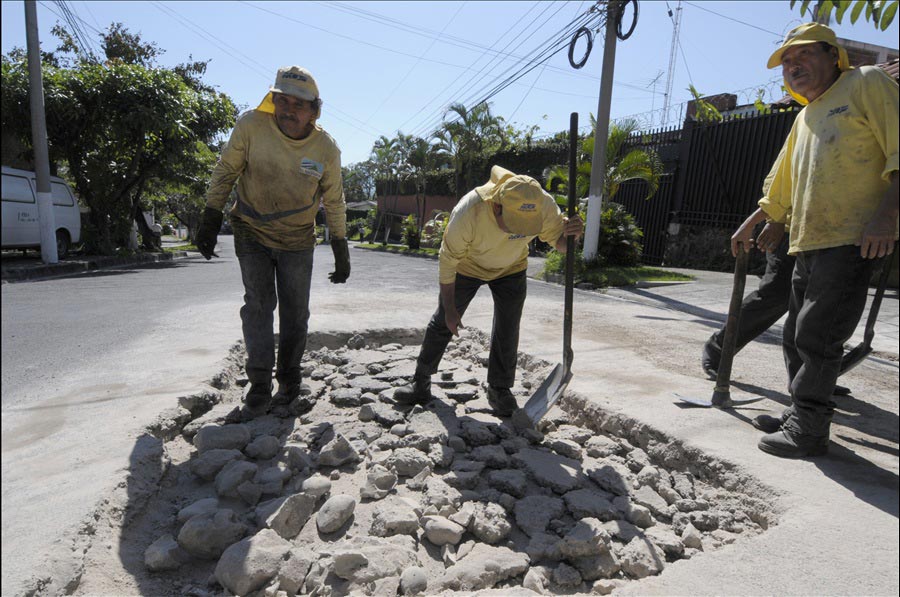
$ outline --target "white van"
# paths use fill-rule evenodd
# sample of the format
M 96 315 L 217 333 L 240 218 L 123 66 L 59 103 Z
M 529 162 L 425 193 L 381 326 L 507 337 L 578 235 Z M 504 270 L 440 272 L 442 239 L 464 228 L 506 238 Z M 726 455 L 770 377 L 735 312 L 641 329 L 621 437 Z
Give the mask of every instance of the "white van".
M 39 248 L 41 240 L 36 197 L 36 176 L 34 172 L 2 166 L 2 249 Z M 73 244 L 80 242 L 81 230 L 81 220 L 79 206 L 70 188 L 63 179 L 51 176 L 51 190 L 55 220 L 57 251 L 59 258 L 64 258 Z

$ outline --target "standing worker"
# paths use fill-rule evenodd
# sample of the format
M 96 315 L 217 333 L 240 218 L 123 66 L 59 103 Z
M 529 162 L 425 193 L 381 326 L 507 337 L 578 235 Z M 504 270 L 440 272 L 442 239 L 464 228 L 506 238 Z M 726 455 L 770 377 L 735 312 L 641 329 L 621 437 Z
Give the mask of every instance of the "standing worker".
M 197 238 L 197 248 L 208 261 L 212 256 L 223 217 L 222 211 L 236 182 L 238 196 L 230 215 L 245 293 L 240 313 L 247 354 L 246 369 L 250 387 L 245 397 L 245 411 L 252 417 L 266 412 L 272 401 L 272 367 L 279 385 L 274 401 L 287 404 L 301 394 L 300 365 L 307 341 L 310 285 L 316 241 L 315 219 L 320 201 L 324 206 L 335 262 L 335 271 L 328 275 L 332 283 L 345 283 L 351 273 L 346 235 L 346 208 L 342 188 L 340 151 L 334 139 L 317 124 L 322 104 L 316 82 L 308 70 L 297 66 L 281 68 L 261 105 L 241 115 L 215 169 L 207 193 L 207 201 Z M 279 338 L 276 364 L 273 312 L 277 303 L 279 308 Z
M 499 166 L 492 166 L 490 181 L 466 194 L 452 211 L 440 248 L 439 267 L 440 294 L 438 306 L 427 327 L 412 383 L 397 389 L 393 397 L 401 404 L 422 404 L 431 400 L 431 375 L 435 374 L 452 335 L 458 335 L 463 314 L 480 287 L 487 284 L 491 291 L 494 303 L 493 321 L 487 379 L 489 404 L 498 416 L 510 416 L 518 405 L 511 391 L 515 379 L 520 321 L 526 295 L 528 243 L 537 236 L 547 243 L 553 243 L 558 251 L 566 252 L 566 236 L 581 237 L 584 223 L 578 216 L 570 219 L 562 215 L 553 198 L 531 177 L 515 174 Z
M 831 399 L 840 368 L 844 345 L 857 326 L 866 304 L 868 285 L 877 259 L 891 254 L 898 235 L 898 214 L 900 210 L 900 185 L 898 181 L 898 85 L 878 67 L 851 68 L 846 51 L 838 45 L 834 31 L 818 23 L 806 23 L 792 30 L 768 60 L 768 68 L 781 67 L 787 91 L 805 107 L 796 119 L 771 173 L 769 190 L 758 203 L 768 221 L 755 242 L 761 250 L 774 251 L 789 220 L 789 253 L 795 257 L 788 317 L 783 330 L 783 345 L 792 402 L 790 412 L 780 429 L 761 438 L 757 447 L 775 456 L 793 458 L 826 454 L 834 405 Z

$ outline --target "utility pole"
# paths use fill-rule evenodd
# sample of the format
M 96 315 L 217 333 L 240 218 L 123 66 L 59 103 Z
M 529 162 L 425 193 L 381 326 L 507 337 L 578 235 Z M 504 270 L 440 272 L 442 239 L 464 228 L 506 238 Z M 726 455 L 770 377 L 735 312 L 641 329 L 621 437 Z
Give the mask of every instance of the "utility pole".
M 35 0 L 25 0 L 26 37 L 28 61 L 32 141 L 36 178 L 38 214 L 40 232 L 42 261 L 47 264 L 54 264 L 58 262 L 52 194 L 50 180 L 49 160 L 42 80 L 41 61 Z
M 593 152 L 583 255 L 585 261 L 596 258 L 598 249 L 603 193 L 607 164 L 607 143 L 609 124 L 617 32 L 616 16 L 619 11 L 619 6 L 622 0 L 608 0 L 607 6 L 606 26 L 601 78 Z

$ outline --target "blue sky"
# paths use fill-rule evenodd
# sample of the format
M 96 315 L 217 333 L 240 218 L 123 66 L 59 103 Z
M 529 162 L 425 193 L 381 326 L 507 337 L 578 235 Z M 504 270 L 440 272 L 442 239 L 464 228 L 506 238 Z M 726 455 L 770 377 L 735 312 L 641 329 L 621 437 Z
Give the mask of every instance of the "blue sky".
M 281 65 L 300 64 L 316 76 L 325 105 L 320 123 L 339 141 L 345 165 L 366 159 L 378 135 L 394 136 L 397 131 L 425 136 L 439 123 L 444 110 L 451 102 L 480 100 L 494 84 L 522 66 L 518 59 L 552 39 L 574 19 L 591 7 L 592 2 L 212 2 L 72 1 L 66 3 L 96 44 L 96 33 L 116 20 L 166 51 L 159 62 L 167 66 L 190 60 L 211 60 L 205 80 L 229 95 L 242 107 L 256 107 Z M 765 61 L 787 31 L 802 21 L 786 0 L 764 1 L 682 2 L 680 46 L 674 64 L 670 124 L 678 123 L 677 106 L 691 98 L 686 88 L 691 83 L 704 94 L 736 92 L 741 103 L 752 102 L 759 87 L 766 89 L 767 99 L 781 98 L 779 70 L 766 70 Z M 601 32 L 583 69 L 571 69 L 565 49 L 490 99 L 493 112 L 523 127 L 539 125 L 538 136 L 568 129 L 569 112 L 577 111 L 584 126 L 590 113 L 596 113 L 603 45 Z M 648 127 L 660 125 L 674 25 L 667 11 L 678 7 L 678 1 L 642 1 L 634 35 L 617 45 L 611 117 L 638 116 Z M 25 45 L 23 1 L 2 1 L 2 51 Z M 897 47 L 897 21 L 885 32 L 876 31 L 870 23 L 848 24 L 835 27 L 839 36 L 880 45 Z M 58 2 L 38 1 L 40 35 L 46 50 L 57 47 L 49 29 L 62 17 Z

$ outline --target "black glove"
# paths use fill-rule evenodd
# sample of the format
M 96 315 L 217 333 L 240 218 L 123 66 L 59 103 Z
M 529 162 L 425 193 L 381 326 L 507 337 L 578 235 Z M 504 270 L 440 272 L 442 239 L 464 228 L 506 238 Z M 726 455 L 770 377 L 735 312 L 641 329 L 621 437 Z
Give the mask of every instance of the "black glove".
M 332 238 L 331 245 L 335 261 L 335 271 L 329 274 L 329 278 L 331 282 L 337 284 L 346 282 L 350 274 L 350 265 L 348 245 L 347 239 L 342 239 Z
M 221 227 L 223 220 L 223 212 L 210 207 L 206 207 L 202 215 L 196 241 L 196 245 L 201 254 L 205 259 L 210 260 L 212 256 L 219 257 L 214 251 L 217 241 L 217 235 Z

